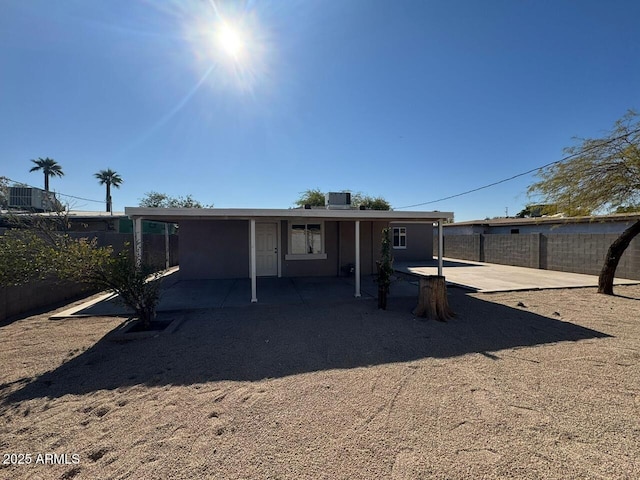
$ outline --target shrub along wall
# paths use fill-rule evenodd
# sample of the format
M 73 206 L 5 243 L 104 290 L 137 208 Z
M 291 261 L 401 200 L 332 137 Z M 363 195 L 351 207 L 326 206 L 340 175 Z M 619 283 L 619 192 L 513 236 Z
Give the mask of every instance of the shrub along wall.
M 10 287 L 0 287 L 0 323 L 8 318 L 66 301 L 95 293 L 91 288 L 86 285 L 72 282 L 58 282 L 49 280 L 47 281 L 36 281 L 26 285 Z M 165 267 L 165 235 L 144 235 L 143 240 L 143 254 L 145 262 L 161 269 Z M 71 236 L 79 238 L 97 238 L 98 246 L 112 246 L 115 252 L 120 252 L 129 242 L 129 248 L 133 248 L 133 235 L 110 232 L 86 232 L 82 233 L 70 233 Z M 178 265 L 178 235 L 170 235 L 170 266 Z
M 611 244 L 619 235 L 616 234 L 490 234 L 444 235 L 444 256 L 450 258 L 561 271 L 598 275 L 603 265 L 607 250 Z M 640 238 L 635 238 L 622 257 L 616 273 L 616 277 L 640 280 Z M 434 241 L 434 255 L 437 255 L 438 243 Z

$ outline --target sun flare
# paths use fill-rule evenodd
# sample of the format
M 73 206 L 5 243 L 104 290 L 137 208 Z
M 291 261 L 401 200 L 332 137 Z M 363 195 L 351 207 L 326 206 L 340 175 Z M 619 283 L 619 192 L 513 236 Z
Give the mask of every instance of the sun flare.
M 244 41 L 241 32 L 236 28 L 224 22 L 219 31 L 217 37 L 217 41 L 220 48 L 228 55 L 236 59 L 240 56 L 244 48 Z
M 272 51 L 267 31 L 261 24 L 256 10 L 243 11 L 241 15 L 236 12 L 223 12 L 210 2 L 215 7 L 212 12 L 203 11 L 201 15 L 194 16 L 192 21 L 185 23 L 185 33 L 191 44 L 198 74 L 202 78 L 203 72 L 211 72 L 207 84 L 217 89 L 230 87 L 242 91 L 253 91 L 256 86 L 267 78 Z M 208 4 L 203 1 L 203 8 Z

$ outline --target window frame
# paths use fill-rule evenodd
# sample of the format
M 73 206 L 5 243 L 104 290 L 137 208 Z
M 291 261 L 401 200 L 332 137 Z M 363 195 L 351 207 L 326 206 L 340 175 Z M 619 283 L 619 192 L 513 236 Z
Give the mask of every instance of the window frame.
M 407 249 L 407 226 L 394 226 L 392 232 L 392 248 L 398 250 Z M 396 230 L 398 230 L 398 235 L 399 245 L 395 245 L 396 239 Z M 404 239 L 404 245 L 402 245 L 402 239 Z
M 307 219 L 301 219 L 297 220 L 288 220 L 287 243 L 287 253 L 285 256 L 285 260 L 322 260 L 327 259 L 325 240 L 325 223 L 323 220 Z M 309 230 L 308 225 L 320 225 L 320 232 L 321 244 L 320 253 L 292 253 L 292 240 L 293 226 L 305 224 L 305 236 L 307 236 Z

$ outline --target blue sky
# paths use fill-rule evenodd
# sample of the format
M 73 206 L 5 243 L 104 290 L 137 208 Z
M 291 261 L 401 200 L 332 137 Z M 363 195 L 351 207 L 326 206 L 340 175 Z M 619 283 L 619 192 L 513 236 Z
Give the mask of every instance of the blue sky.
M 102 202 L 105 192 L 92 175 L 100 169 L 113 168 L 126 180 L 113 194 L 116 212 L 135 205 L 151 189 L 175 196 L 191 194 L 197 199 L 221 208 L 243 207 L 288 208 L 309 187 L 331 192 L 346 189 L 384 197 L 396 208 L 427 202 L 485 185 L 561 158 L 574 137 L 601 136 L 629 108 L 640 109 L 640 3 L 636 0 L 589 1 L 585 0 L 398 0 L 327 0 L 220 2 L 201 0 L 162 1 L 124 0 L 0 0 L 0 175 L 36 186 L 44 184 L 40 173 L 29 173 L 31 158 L 52 157 L 63 166 L 65 177 L 51 179 L 51 188 L 60 193 Z M 525 176 L 501 185 L 453 199 L 412 209 L 454 211 L 457 221 L 516 214 L 528 201 L 526 188 L 536 177 Z M 223 52 L 214 39 L 223 21 L 239 30 L 243 49 L 234 57 Z M 104 210 L 104 204 L 64 197 L 75 209 Z

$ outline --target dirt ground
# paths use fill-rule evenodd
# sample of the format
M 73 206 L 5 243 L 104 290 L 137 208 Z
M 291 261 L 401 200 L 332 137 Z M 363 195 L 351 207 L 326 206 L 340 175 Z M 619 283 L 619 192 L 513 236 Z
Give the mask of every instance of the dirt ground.
M 99 317 L 51 321 L 45 313 L 0 326 L 0 478 L 15 479 L 189 479 L 221 478 L 236 479 L 467 479 L 471 478 L 572 479 L 640 479 L 640 286 L 616 287 L 617 297 L 604 297 L 589 289 L 473 294 L 449 288 L 450 304 L 458 316 L 447 323 L 417 320 L 410 314 L 415 299 L 392 299 L 388 311 L 378 311 L 372 299 L 328 305 L 253 306 L 173 314 L 183 320 L 176 332 L 127 341 L 109 333 L 127 319 Z

